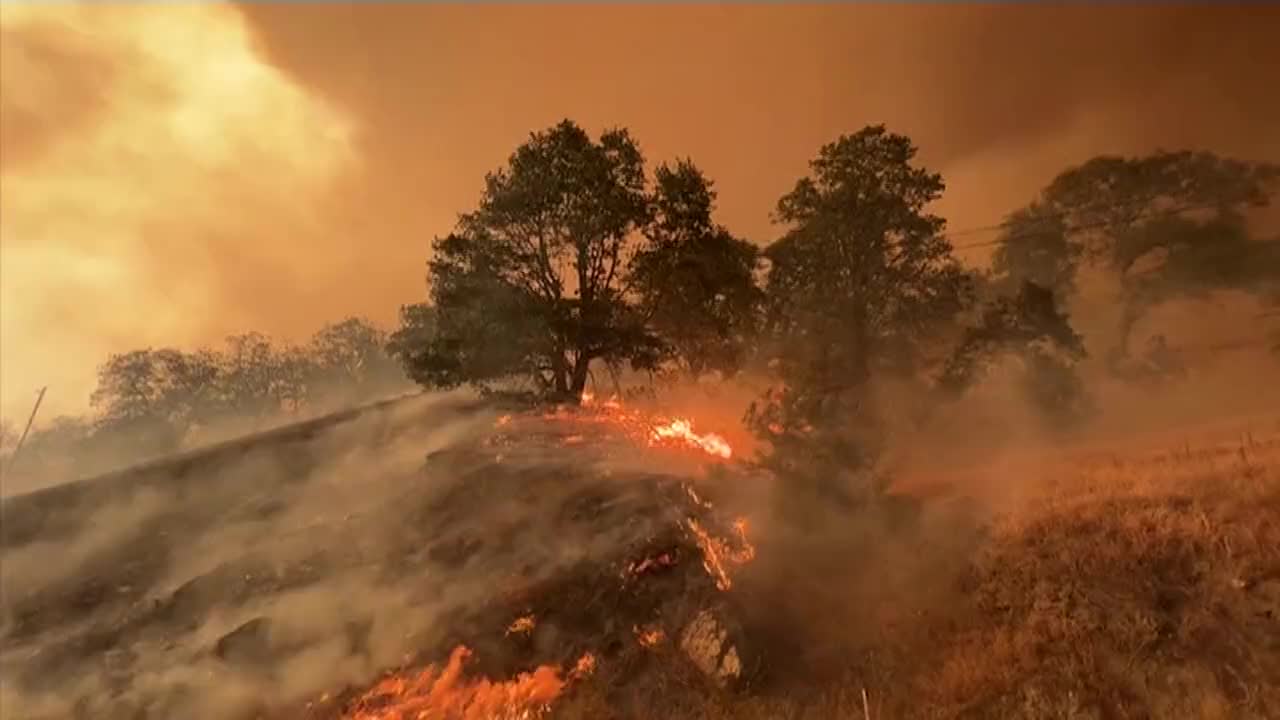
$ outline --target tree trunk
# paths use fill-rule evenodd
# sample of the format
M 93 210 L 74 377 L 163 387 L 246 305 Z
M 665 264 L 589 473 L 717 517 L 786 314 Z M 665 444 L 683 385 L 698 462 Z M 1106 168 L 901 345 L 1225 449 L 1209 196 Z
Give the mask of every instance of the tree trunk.
M 552 371 L 553 377 L 554 391 L 557 399 L 563 398 L 567 396 L 569 392 L 568 368 L 562 354 L 558 353 L 556 357 L 553 361 Z
M 572 399 L 579 402 L 585 389 L 585 387 L 588 377 L 590 365 L 590 358 L 586 356 L 579 356 L 575 362 L 572 372 L 571 385 L 569 389 Z

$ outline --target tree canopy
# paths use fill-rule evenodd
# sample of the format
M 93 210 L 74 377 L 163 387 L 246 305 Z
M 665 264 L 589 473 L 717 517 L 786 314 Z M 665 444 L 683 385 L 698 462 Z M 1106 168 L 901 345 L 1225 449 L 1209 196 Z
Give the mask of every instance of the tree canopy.
M 729 376 L 742 368 L 757 330 L 763 294 L 755 280 L 761 257 L 757 247 L 737 237 L 713 220 L 715 194 L 712 183 L 687 159 L 672 166 L 658 166 L 653 200 L 654 218 L 647 231 L 648 244 L 633 259 L 631 279 L 644 313 L 656 332 L 671 346 L 675 356 L 694 377 L 713 370 Z
M 263 333 L 249 332 L 228 336 L 223 350 L 200 349 L 188 352 L 172 348 L 147 348 L 110 356 L 98 370 L 98 382 L 90 401 L 99 414 L 89 428 L 95 432 L 123 433 L 153 452 L 176 448 L 190 430 L 228 419 L 264 418 L 297 411 L 320 404 L 373 396 L 394 386 L 403 376 L 386 348 L 385 334 L 366 319 L 350 318 L 323 327 L 303 346 L 280 345 Z
M 970 280 L 955 258 L 950 242 L 942 235 L 944 219 L 927 212 L 927 205 L 939 197 L 945 185 L 939 175 L 915 164 L 916 148 L 907 137 L 889 132 L 884 126 L 872 126 L 822 147 L 810 170 L 778 204 L 776 219 L 788 227 L 783 237 L 768 248 L 767 315 L 776 385 L 752 410 L 747 420 L 774 448 L 773 459 L 781 468 L 794 471 L 798 462 L 809 464 L 806 474 L 835 477 L 870 466 L 880 441 L 870 383 L 874 373 L 902 376 L 920 372 L 923 354 L 940 327 L 952 323 L 970 296 Z
M 713 193 L 706 178 L 689 162 L 658 170 L 656 188 L 651 189 L 640 147 L 625 129 L 607 130 L 596 140 L 568 120 L 534 134 L 510 156 L 506 166 L 489 174 L 477 209 L 462 215 L 454 232 L 435 241 L 427 275 L 436 328 L 427 349 L 408 358 L 412 375 L 435 385 L 475 384 L 482 386 L 518 376 L 532 380 L 540 393 L 564 399 L 580 398 L 594 360 L 651 370 L 678 356 L 695 368 L 730 365 L 738 359 L 732 346 L 743 328 L 738 309 L 749 303 L 752 288 L 745 280 L 754 261 L 749 249 L 710 221 Z M 683 317 L 676 317 L 673 294 L 698 303 Z
M 958 395 L 981 380 L 994 360 L 1003 356 L 1014 356 L 1023 364 L 1022 383 L 1028 398 L 1052 426 L 1065 427 L 1081 420 L 1092 410 L 1092 404 L 1074 367 L 1087 356 L 1084 339 L 1072 326 L 1068 315 L 1060 306 L 1052 289 L 1025 280 L 1015 295 L 995 295 L 980 308 L 980 321 L 965 328 L 961 339 L 947 359 L 939 376 L 939 389 L 946 395 Z
M 1268 205 L 1280 184 L 1280 166 L 1264 163 L 1250 163 L 1203 152 L 1160 152 L 1137 158 L 1101 156 L 1059 174 L 1034 203 L 1009 215 L 992 260 L 995 275 L 1010 288 L 1028 280 L 1050 288 L 1064 300 L 1074 293 L 1081 268 L 1094 266 L 1118 278 L 1121 289 L 1120 345 L 1112 354 L 1122 362 L 1128 357 L 1132 329 L 1150 308 L 1166 300 L 1203 295 L 1218 290 L 1239 290 L 1273 297 L 1280 289 L 1280 244 L 1250 236 L 1244 212 Z

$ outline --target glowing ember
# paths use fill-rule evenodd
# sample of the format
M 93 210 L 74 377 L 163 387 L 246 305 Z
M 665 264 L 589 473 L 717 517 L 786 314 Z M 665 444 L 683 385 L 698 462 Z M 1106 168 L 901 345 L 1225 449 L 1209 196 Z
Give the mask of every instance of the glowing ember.
M 601 403 L 592 393 L 584 392 L 577 409 L 571 409 L 563 405 L 542 414 L 543 419 L 580 425 L 587 424 L 604 425 L 634 439 L 652 445 L 682 446 L 692 448 L 722 459 L 730 459 L 733 454 L 730 444 L 720 435 L 713 433 L 697 433 L 691 420 L 682 418 L 670 419 L 651 416 L 636 408 L 626 408 L 615 395 Z M 566 445 L 584 444 L 587 436 L 580 433 L 574 433 L 561 438 L 560 443 Z
M 652 627 L 644 629 L 637 626 L 633 626 L 633 631 L 640 645 L 647 648 L 652 648 L 662 643 L 665 639 L 665 632 L 659 627 Z
M 711 509 L 712 505 L 710 502 L 705 500 L 700 497 L 692 486 L 686 484 L 684 487 L 688 496 L 697 505 L 707 509 Z
M 545 665 L 506 682 L 494 682 L 487 679 L 467 680 L 462 677 L 463 664 L 471 655 L 471 650 L 460 646 L 453 651 L 443 671 L 433 664 L 413 676 L 397 675 L 386 678 L 350 704 L 344 715 L 344 720 L 529 720 L 542 717 L 548 712 L 551 702 L 561 693 L 566 683 L 555 668 Z
M 734 522 L 734 527 L 739 535 L 741 549 L 734 550 L 724 539 L 712 536 L 697 520 L 690 518 L 686 524 L 703 553 L 703 566 L 715 581 L 717 588 L 725 592 L 733 586 L 727 566 L 745 564 L 755 558 L 755 548 L 747 539 L 745 519 L 739 519 Z
M 665 440 L 678 440 L 699 448 L 708 453 L 728 460 L 732 455 L 732 448 L 726 440 L 717 434 L 711 433 L 701 434 L 694 432 L 691 421 L 684 419 L 676 419 L 664 425 L 660 425 L 653 428 L 653 437 L 654 441 Z
M 588 652 L 581 656 L 569 674 L 570 680 L 581 680 L 593 674 L 597 666 L 597 662 L 596 658 L 593 654 Z
M 509 625 L 506 631 L 506 635 L 517 634 L 529 634 L 536 628 L 536 621 L 534 615 L 527 615 L 518 618 Z
M 653 557 L 647 557 L 638 562 L 635 561 L 629 562 L 623 577 L 632 576 L 637 576 L 671 567 L 676 564 L 676 559 L 672 553 L 665 552 Z

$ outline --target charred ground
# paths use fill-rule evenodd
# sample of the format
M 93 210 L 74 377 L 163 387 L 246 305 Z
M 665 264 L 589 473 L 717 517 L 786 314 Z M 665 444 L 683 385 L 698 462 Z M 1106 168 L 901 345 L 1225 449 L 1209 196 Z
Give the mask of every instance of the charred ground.
M 675 636 L 694 614 L 723 601 L 688 524 L 720 533 L 726 526 L 691 488 L 687 462 L 626 459 L 636 449 L 599 428 L 588 444 L 565 420 L 530 416 L 516 426 L 495 428 L 499 407 L 455 399 L 404 401 L 102 478 L 4 500 L 6 710 L 25 717 L 173 717 L 340 716 L 353 688 L 384 670 L 439 658 L 461 644 L 473 649 L 477 670 L 500 678 L 543 664 L 561 665 L 590 651 L 606 662 L 645 625 Z M 519 617 L 537 618 L 527 634 L 504 632 Z

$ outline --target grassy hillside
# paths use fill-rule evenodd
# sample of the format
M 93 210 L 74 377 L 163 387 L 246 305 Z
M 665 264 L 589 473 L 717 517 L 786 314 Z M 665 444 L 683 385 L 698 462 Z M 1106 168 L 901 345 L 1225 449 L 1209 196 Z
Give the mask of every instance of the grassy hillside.
M 945 589 L 929 588 L 937 603 L 896 593 L 842 594 L 849 601 L 842 610 L 822 611 L 807 587 L 795 590 L 822 620 L 796 623 L 798 647 L 786 658 L 811 679 L 767 680 L 745 696 L 710 692 L 678 663 L 658 663 L 664 669 L 637 675 L 634 667 L 603 667 L 593 681 L 562 702 L 553 716 L 566 720 L 622 717 L 626 698 L 649 697 L 652 703 L 638 716 L 682 719 L 847 718 L 1280 718 L 1280 425 L 1267 432 L 1254 431 L 1226 444 L 1185 443 L 1157 452 L 1112 448 L 1050 461 L 1034 458 L 972 474 L 975 485 L 1016 484 L 1033 491 L 995 516 Z M 846 570 L 872 586 L 878 581 L 856 567 L 868 559 L 850 553 Z M 835 637 L 839 652 L 815 648 Z M 875 627 L 875 631 L 848 633 L 849 626 Z
M 794 494 L 782 483 L 693 454 L 634 443 L 650 426 L 644 412 L 506 415 L 459 397 L 424 397 L 258 436 L 126 472 L 3 500 L 0 714 L 7 718 L 405 719 L 376 709 L 357 716 L 347 703 L 391 670 L 442 661 L 456 644 L 475 652 L 455 681 L 492 701 L 512 689 L 502 681 L 541 666 L 552 717 L 562 720 L 881 718 L 1280 718 L 1280 423 L 1269 421 L 1058 451 L 1024 449 L 972 467 L 914 468 L 881 505 L 848 513 L 813 507 L 812 523 L 780 522 L 777 505 Z M 754 552 L 721 592 L 704 569 L 708 548 L 683 530 L 703 510 L 702 497 L 725 519 L 745 515 Z M 694 668 L 681 644 L 690 619 L 709 607 L 732 633 L 741 679 L 721 690 Z M 548 670 L 591 655 L 594 669 L 560 687 Z M 529 632 L 507 627 L 527 612 Z M 435 706 L 430 720 L 456 720 Z M 630 573 L 639 561 L 659 571 Z

